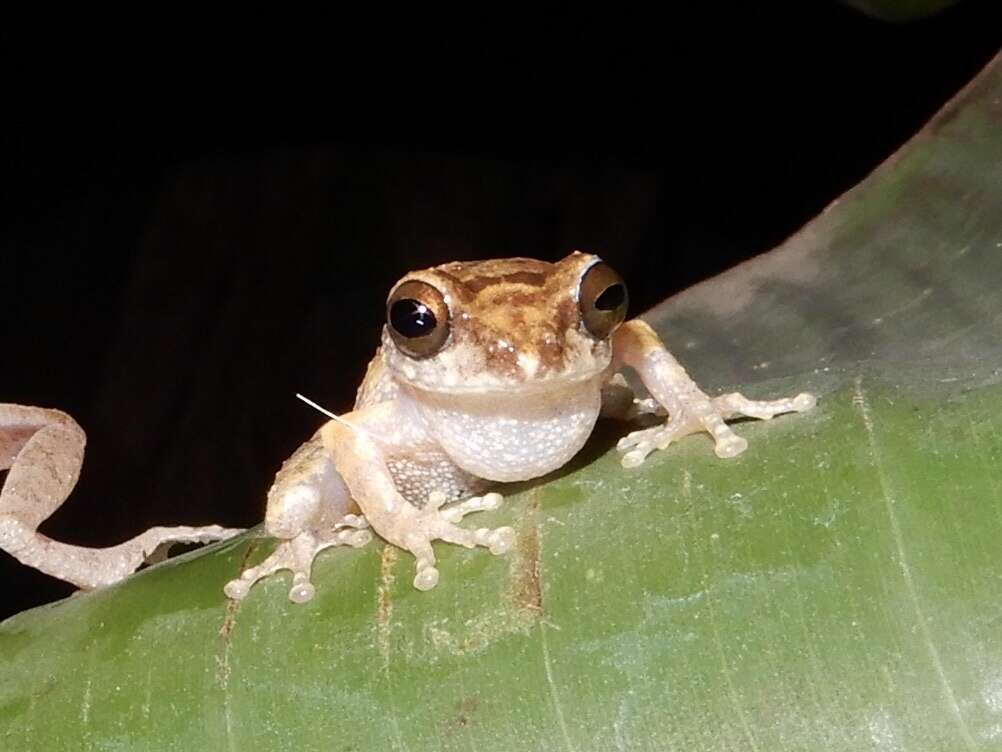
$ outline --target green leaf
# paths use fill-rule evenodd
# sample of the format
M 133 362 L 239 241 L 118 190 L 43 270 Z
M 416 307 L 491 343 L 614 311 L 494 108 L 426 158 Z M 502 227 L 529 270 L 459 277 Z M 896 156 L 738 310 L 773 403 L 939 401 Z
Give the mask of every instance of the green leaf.
M 1002 294 L 1002 63 L 999 58 L 902 151 L 778 250 L 668 300 L 648 316 L 698 380 L 713 390 L 740 387 L 751 396 L 781 395 L 809 387 L 822 398 L 813 412 L 738 426 L 751 445 L 737 460 L 717 460 L 704 437 L 689 438 L 626 472 L 609 446 L 623 426 L 605 425 L 574 467 L 508 498 L 502 512 L 482 514 L 482 524 L 515 524 L 516 550 L 503 558 L 439 544 L 441 583 L 428 594 L 413 590 L 410 558 L 382 545 L 330 551 L 316 565 L 317 598 L 305 605 L 289 604 L 285 579 L 264 581 L 240 606 L 224 601 L 221 586 L 247 562 L 261 559 L 272 544 L 243 537 L 151 568 L 119 585 L 20 614 L 0 625 L 0 748 L 12 750 L 765 750 L 985 750 L 1002 748 Z
M 893 22 L 905 22 L 925 18 L 940 12 L 958 3 L 960 0 L 841 0 L 846 4 L 867 15 L 881 20 Z

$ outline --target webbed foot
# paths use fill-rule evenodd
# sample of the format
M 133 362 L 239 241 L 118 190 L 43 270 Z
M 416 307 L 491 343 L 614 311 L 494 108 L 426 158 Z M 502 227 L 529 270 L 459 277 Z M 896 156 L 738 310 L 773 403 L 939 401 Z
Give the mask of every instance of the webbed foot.
M 312 564 L 316 556 L 324 549 L 340 545 L 359 547 L 368 543 L 372 536 L 365 518 L 357 515 L 347 515 L 336 524 L 333 529 L 325 531 L 304 531 L 289 540 L 281 541 L 273 553 L 260 564 L 243 571 L 239 578 L 232 580 L 225 585 L 224 592 L 230 599 L 242 600 L 256 582 L 279 571 L 288 570 L 294 575 L 288 597 L 291 602 L 304 603 L 312 599 L 315 593 L 315 588 L 310 579 Z
M 716 455 L 721 458 L 732 458 L 742 453 L 747 447 L 747 440 L 739 436 L 724 422 L 728 419 L 743 416 L 766 420 L 783 413 L 805 411 L 815 406 L 817 398 L 806 392 L 791 398 L 760 401 L 751 400 L 738 393 L 731 393 L 711 399 L 692 400 L 686 411 L 673 415 L 663 425 L 632 432 L 618 441 L 617 448 L 625 453 L 621 461 L 623 466 L 629 468 L 639 466 L 650 453 L 657 449 L 663 450 L 676 440 L 684 436 L 702 431 L 708 432 L 714 440 Z
M 390 541 L 414 554 L 416 561 L 416 575 L 413 582 L 415 589 L 426 591 L 435 587 L 440 577 L 431 541 L 442 540 L 469 548 L 480 546 L 487 548 L 494 555 L 505 554 L 514 544 L 514 532 L 511 527 L 464 529 L 457 525 L 466 515 L 475 512 L 497 509 L 503 500 L 499 493 L 489 493 L 483 496 L 470 498 L 445 507 L 446 495 L 437 492 L 430 495 L 425 506 L 394 519 L 394 532 L 387 536 Z

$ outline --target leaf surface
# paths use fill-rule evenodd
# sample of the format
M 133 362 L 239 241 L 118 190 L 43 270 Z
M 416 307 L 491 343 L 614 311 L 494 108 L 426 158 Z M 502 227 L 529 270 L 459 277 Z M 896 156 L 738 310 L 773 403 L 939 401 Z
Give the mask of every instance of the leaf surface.
M 505 558 L 439 545 L 441 583 L 429 594 L 413 590 L 411 558 L 383 545 L 328 552 L 316 564 L 317 598 L 303 606 L 286 601 L 287 578 L 266 580 L 240 605 L 226 603 L 221 588 L 247 562 L 262 559 L 271 544 L 245 537 L 171 560 L 111 588 L 26 612 L 0 624 L 0 748 L 14 750 L 713 750 L 1002 750 L 1002 294 L 1002 64 L 998 58 L 897 155 L 780 248 L 667 301 L 647 316 L 699 382 L 714 392 L 738 388 L 755 398 L 812 389 L 821 396 L 817 410 L 738 426 L 751 445 L 737 460 L 717 460 L 706 437 L 690 437 L 628 472 L 609 449 L 624 427 L 605 424 L 574 466 L 508 497 L 504 508 L 471 524 L 515 524 L 518 544 Z

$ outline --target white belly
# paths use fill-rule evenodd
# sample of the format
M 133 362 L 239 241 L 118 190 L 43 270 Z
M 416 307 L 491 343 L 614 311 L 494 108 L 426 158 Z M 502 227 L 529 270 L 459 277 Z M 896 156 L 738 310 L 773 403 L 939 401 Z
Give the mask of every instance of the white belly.
M 435 440 L 456 465 L 477 477 L 497 481 L 516 481 L 537 477 L 562 466 L 579 451 L 592 431 L 601 407 L 601 393 L 598 378 L 591 382 L 577 383 L 553 391 L 525 394 L 511 393 L 484 395 L 434 395 L 423 392 L 415 401 Z

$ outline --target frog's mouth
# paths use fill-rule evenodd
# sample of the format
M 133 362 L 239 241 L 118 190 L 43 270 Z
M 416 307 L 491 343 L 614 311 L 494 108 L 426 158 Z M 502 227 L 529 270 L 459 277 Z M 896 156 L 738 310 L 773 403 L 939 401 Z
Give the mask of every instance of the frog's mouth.
M 607 372 L 612 359 L 612 346 L 606 341 L 588 341 L 586 346 L 568 352 L 560 363 L 544 362 L 533 354 L 523 353 L 498 359 L 478 345 L 453 342 L 432 357 L 417 359 L 404 355 L 385 336 L 382 350 L 385 365 L 399 383 L 421 391 L 438 394 L 512 396 L 561 391 L 569 386 L 588 382 Z
M 484 394 L 489 395 L 536 394 L 561 390 L 571 385 L 585 383 L 606 372 L 612 360 L 612 345 L 606 340 L 597 340 L 579 335 L 569 337 L 560 359 L 545 359 L 533 352 L 519 352 L 513 348 L 500 354 L 495 348 L 486 348 L 477 342 L 453 340 L 432 357 L 414 358 L 400 351 L 384 330 L 383 343 L 383 362 L 398 382 L 422 391 L 445 394 Z
M 521 397 L 560 393 L 572 388 L 579 388 L 590 382 L 603 378 L 605 369 L 583 373 L 557 375 L 544 378 L 525 381 L 514 380 L 487 380 L 481 379 L 458 384 L 427 383 L 417 379 L 413 379 L 395 373 L 395 377 L 402 385 L 418 391 L 431 394 L 472 396 L 477 395 L 498 399 L 517 399 Z

